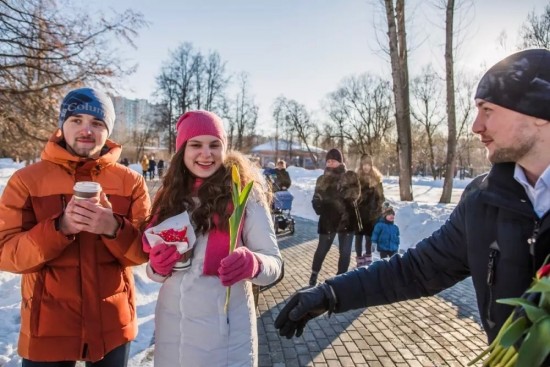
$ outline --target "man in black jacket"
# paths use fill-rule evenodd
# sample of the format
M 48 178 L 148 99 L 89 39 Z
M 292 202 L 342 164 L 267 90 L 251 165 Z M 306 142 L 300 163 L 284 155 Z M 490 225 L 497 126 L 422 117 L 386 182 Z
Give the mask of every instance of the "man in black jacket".
M 297 292 L 292 296 L 275 321 L 280 334 L 288 338 L 301 335 L 307 321 L 328 311 L 338 313 L 353 309 L 433 295 L 472 275 L 482 322 L 490 343 L 494 339 L 506 319 L 512 311 L 512 307 L 495 302 L 499 299 L 521 296 L 550 252 L 550 109 L 550 89 L 541 86 L 550 82 L 550 51 L 545 49 L 530 49 L 510 55 L 489 69 L 480 81 L 475 98 L 478 113 L 472 128 L 486 148 L 488 159 L 494 164 L 489 173 L 476 178 L 466 189 L 460 202 L 442 227 L 401 256 L 395 255 L 388 261 L 380 261 L 367 268 L 360 268 L 335 277 L 318 286 Z M 519 60 L 534 81 L 520 84 L 513 82 L 513 71 Z
M 328 151 L 326 157 L 326 167 L 324 173 L 317 178 L 314 194 L 312 200 L 312 206 L 319 218 L 318 226 L 319 240 L 313 259 L 309 285 L 313 286 L 317 284 L 318 274 L 337 234 L 338 235 L 339 257 L 337 274 L 345 273 L 349 266 L 354 232 L 357 228 L 353 220 L 356 203 L 360 196 L 360 183 L 356 173 L 346 169 L 342 153 L 338 149 L 334 148 Z

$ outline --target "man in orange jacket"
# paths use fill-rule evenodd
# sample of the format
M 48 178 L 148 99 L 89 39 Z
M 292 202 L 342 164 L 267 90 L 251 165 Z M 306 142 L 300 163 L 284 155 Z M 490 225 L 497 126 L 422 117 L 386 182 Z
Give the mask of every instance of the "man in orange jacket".
M 137 324 L 134 281 L 131 266 L 147 262 L 147 256 L 143 253 L 137 225 L 150 213 L 150 201 L 144 179 L 141 175 L 118 163 L 122 147 L 107 139 L 113 129 L 115 117 L 112 101 L 105 93 L 91 88 L 80 88 L 67 93 L 61 105 L 59 128 L 47 143 L 39 162 L 18 170 L 10 179 L 0 199 L 0 270 L 22 274 L 21 328 L 19 337 L 18 352 L 23 358 L 22 367 L 57 367 L 74 366 L 78 360 L 89 361 L 91 366 L 122 367 L 127 365 L 130 341 L 137 336 Z M 92 181 L 101 185 L 100 197 L 75 200 L 72 187 L 79 181 Z

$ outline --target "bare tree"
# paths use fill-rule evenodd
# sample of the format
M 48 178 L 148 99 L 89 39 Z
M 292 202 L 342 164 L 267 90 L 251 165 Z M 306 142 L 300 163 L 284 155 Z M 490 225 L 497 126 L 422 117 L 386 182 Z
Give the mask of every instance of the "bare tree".
M 149 145 L 155 144 L 155 138 L 159 138 L 159 133 L 162 125 L 163 115 L 163 108 L 155 107 L 149 115 L 142 117 L 137 123 L 131 133 L 132 137 L 132 144 L 135 148 L 135 161 L 139 162 L 145 151 L 145 148 Z
M 161 103 L 164 107 L 162 116 L 160 120 L 161 127 L 167 140 L 165 143 L 168 147 L 168 151 L 170 155 L 175 151 L 175 138 L 176 134 L 174 121 L 177 116 L 176 113 L 176 107 L 177 93 L 175 89 L 176 85 L 164 71 L 157 78 L 157 98 L 163 102 Z M 158 94 L 162 94 L 162 97 L 159 98 Z
M 455 95 L 454 74 L 454 61 L 453 50 L 454 26 L 455 0 L 446 0 L 445 17 L 445 65 L 446 87 L 446 100 L 448 136 L 447 137 L 447 154 L 444 173 L 445 171 L 442 194 L 440 199 L 440 203 L 450 203 L 452 192 L 454 175 L 456 164 L 456 144 L 457 140 L 456 125 Z
M 472 150 L 475 149 L 475 140 L 477 140 L 471 132 L 469 123 L 471 122 L 475 111 L 475 105 L 470 93 L 474 89 L 479 77 L 470 75 L 463 75 L 459 74 L 457 78 L 456 95 L 457 127 L 457 162 L 459 165 L 458 170 L 464 175 L 465 170 L 469 170 L 472 165 Z
M 226 75 L 225 64 L 216 52 L 211 53 L 206 56 L 195 50 L 191 43 L 186 42 L 178 46 L 176 50 L 171 53 L 170 57 L 165 63 L 160 73 L 157 77 L 157 87 L 156 94 L 161 104 L 166 105 L 171 119 L 168 125 L 168 129 L 170 137 L 170 153 L 175 142 L 175 125 L 177 117 L 191 109 L 206 109 L 226 116 L 228 105 L 227 106 L 225 91 L 231 79 Z
M 114 35 L 132 46 L 138 30 L 146 24 L 141 14 L 128 10 L 121 14 L 113 13 L 109 19 L 98 13 L 95 21 L 81 10 L 64 3 L 62 12 L 56 0 L 1 0 L 0 5 L 0 138 L 2 142 L 1 155 L 9 153 L 34 158 L 56 125 L 57 108 L 59 100 L 68 88 L 86 84 L 100 84 L 107 88 L 112 87 L 115 80 L 133 72 L 136 67 L 129 67 L 116 56 L 121 54 L 112 48 Z
M 304 105 L 301 104 L 294 100 L 289 100 L 283 97 L 279 97 L 276 102 L 275 110 L 277 110 L 281 119 L 285 119 L 287 131 L 293 135 L 295 133 L 308 152 L 312 161 L 317 168 L 318 166 L 318 162 L 317 157 L 311 149 L 311 145 L 309 141 L 309 137 L 311 133 L 315 132 L 315 129 L 309 114 Z M 289 144 L 290 158 L 292 158 L 292 153 L 290 151 L 293 139 L 289 139 Z
M 390 83 L 378 77 L 368 74 L 345 78 L 338 89 L 328 96 L 328 114 L 338 134 L 334 137 L 339 140 L 341 150 L 345 142 L 353 150 L 361 154 L 366 153 L 373 155 L 378 155 L 382 141 L 387 132 L 393 125 L 393 120 L 390 116 L 393 109 L 393 105 L 391 97 Z
M 396 0 L 395 8 L 393 0 L 384 0 L 388 28 L 389 50 L 391 65 L 395 106 L 396 123 L 398 140 L 397 141 L 397 148 L 399 167 L 399 176 L 400 198 L 403 201 L 413 201 L 412 182 L 412 155 L 411 128 L 409 108 L 409 96 L 408 63 L 405 23 L 405 0 Z
M 534 47 L 543 48 L 550 48 L 550 4 L 547 4 L 544 9 L 543 13 L 538 16 L 536 15 L 534 10 L 530 12 L 525 23 L 521 27 L 519 35 L 522 48 Z
M 241 151 L 245 148 L 250 148 L 250 140 L 254 135 L 258 117 L 258 107 L 254 102 L 253 98 L 249 94 L 249 87 L 248 74 L 242 72 L 238 77 L 239 88 L 232 110 L 227 114 L 229 125 L 229 138 L 232 149 Z M 248 145 L 246 139 L 248 138 Z
M 425 133 L 427 141 L 428 159 L 430 170 L 434 178 L 436 178 L 436 163 L 434 151 L 434 135 L 445 119 L 444 113 L 441 109 L 442 101 L 441 97 L 442 87 L 440 82 L 440 78 L 434 70 L 432 65 L 430 64 L 423 68 L 421 74 L 413 79 L 411 86 L 411 91 L 414 103 L 411 106 L 411 114 L 416 122 L 421 125 Z
M 279 134 L 283 129 L 283 125 L 287 122 L 284 118 L 282 108 L 283 110 L 284 96 L 278 96 L 273 105 L 273 111 L 272 115 L 275 123 L 275 160 L 278 161 L 279 159 Z

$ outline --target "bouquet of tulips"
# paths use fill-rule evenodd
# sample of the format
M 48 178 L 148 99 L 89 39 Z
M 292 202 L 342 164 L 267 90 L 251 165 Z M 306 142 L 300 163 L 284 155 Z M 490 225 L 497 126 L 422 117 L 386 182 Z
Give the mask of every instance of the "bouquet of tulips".
M 241 192 L 241 185 L 240 174 L 237 166 L 233 165 L 232 168 L 232 194 L 233 212 L 229 219 L 230 245 L 229 253 L 233 252 L 236 246 L 238 237 L 239 229 L 241 225 L 242 218 L 245 210 L 246 204 L 254 182 L 252 181 L 247 184 Z M 226 291 L 226 299 L 224 307 L 225 312 L 227 315 L 231 291 L 231 287 L 229 286 Z
M 482 366 L 497 367 L 501 366 L 506 367 L 541 367 L 550 354 L 550 269 L 549 256 L 542 267 L 537 271 L 536 276 L 530 287 L 521 298 L 513 298 L 498 300 L 499 303 L 515 306 L 515 309 L 503 325 L 495 339 L 485 351 L 468 364 L 472 365 L 488 355 Z

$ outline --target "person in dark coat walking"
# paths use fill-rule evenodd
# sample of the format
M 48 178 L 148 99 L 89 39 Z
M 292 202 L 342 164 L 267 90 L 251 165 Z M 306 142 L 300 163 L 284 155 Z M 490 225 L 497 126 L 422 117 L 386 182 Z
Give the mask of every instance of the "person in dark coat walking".
M 149 179 L 152 180 L 155 178 L 155 172 L 157 164 L 155 160 L 154 156 L 151 156 L 151 159 L 149 159 L 149 166 L 148 170 L 149 174 Z
M 362 154 L 359 167 L 357 169 L 357 173 L 361 187 L 361 196 L 358 203 L 359 222 L 361 223 L 361 227 L 356 231 L 355 240 L 357 267 L 372 264 L 372 245 L 371 238 L 374 227 L 382 212 L 382 205 L 384 198 L 382 180 L 382 175 L 378 169 L 373 165 L 373 160 L 370 155 Z M 363 239 L 364 241 L 364 252 L 363 249 Z
M 157 167 L 159 179 L 162 179 L 164 173 L 164 169 L 165 163 L 163 159 L 160 159 L 158 163 L 157 162 Z
M 314 211 L 320 216 L 318 224 L 319 242 L 314 255 L 309 285 L 314 286 L 317 282 L 318 274 L 321 269 L 324 260 L 337 234 L 338 235 L 339 257 L 337 274 L 341 274 L 347 271 L 349 266 L 354 232 L 356 228 L 354 221 L 354 215 L 356 203 L 360 195 L 360 188 L 359 181 L 355 172 L 346 169 L 341 152 L 337 149 L 332 149 L 327 152 L 325 173 L 317 178 L 312 204 Z
M 543 85 L 550 85 L 550 49 L 529 49 L 510 55 L 490 68 L 480 81 L 475 96 L 478 112 L 472 128 L 486 148 L 488 158 L 493 164 L 489 173 L 478 177 L 466 188 L 460 201 L 443 226 L 400 256 L 394 256 L 388 261 L 380 261 L 335 277 L 316 287 L 300 291 L 293 295 L 278 315 L 275 324 L 280 334 L 288 338 L 301 335 L 308 320 L 323 314 L 386 304 L 399 301 L 434 295 L 471 276 L 474 284 L 481 321 L 490 343 L 494 340 L 505 321 L 513 310 L 513 306 L 497 303 L 498 299 L 519 297 L 527 290 L 536 274 L 550 252 L 550 142 L 550 89 Z M 514 65 L 519 60 L 526 64 L 533 83 L 512 84 Z

